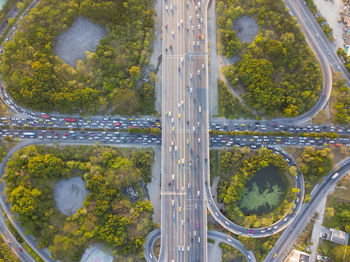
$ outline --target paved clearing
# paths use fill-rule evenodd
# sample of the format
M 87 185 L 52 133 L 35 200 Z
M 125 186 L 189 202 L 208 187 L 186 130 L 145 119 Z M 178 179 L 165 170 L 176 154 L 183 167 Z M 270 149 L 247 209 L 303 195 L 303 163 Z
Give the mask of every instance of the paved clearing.
M 340 16 L 340 10 L 344 5 L 342 0 L 336 0 L 332 1 L 326 0 L 314 0 L 314 2 L 322 16 L 324 17 L 330 26 L 333 30 L 334 37 L 335 39 L 334 43 L 336 44 L 338 48 L 343 48 L 343 44 L 344 42 L 342 37 L 343 35 L 343 28 L 344 24 L 343 23 L 339 23 L 337 22 Z
M 92 22 L 88 19 L 81 16 L 79 16 L 68 30 L 62 33 L 57 37 L 53 50 L 62 60 L 68 64 L 73 67 L 76 65 L 77 60 L 84 60 L 86 57 L 85 51 L 94 52 L 101 39 L 107 36 L 108 32 L 102 27 Z
M 149 198 L 154 209 L 153 219 L 154 223 L 161 223 L 161 209 L 160 188 L 160 182 L 161 184 L 160 177 L 161 155 L 160 148 L 156 147 L 155 149 L 154 147 L 154 162 L 152 168 L 152 182 L 150 182 L 147 186 L 147 187 Z
M 222 262 L 222 250 L 219 246 L 218 243 L 219 245 L 218 241 L 215 241 L 215 244 L 209 243 L 208 244 L 208 261 Z
M 259 32 L 259 28 L 258 24 L 254 18 L 245 15 L 238 18 L 234 21 L 233 22 L 233 27 L 232 27 L 236 32 L 237 37 L 238 37 L 240 42 L 245 42 L 249 43 L 253 41 L 255 37 Z
M 54 197 L 56 206 L 60 212 L 68 216 L 74 215 L 78 209 L 82 207 L 84 201 L 88 193 L 88 190 L 86 190 L 84 180 L 80 177 L 74 177 L 67 180 L 62 180 L 57 183 L 54 190 Z
M 153 52 L 150 58 L 150 65 L 151 65 L 155 68 L 157 67 L 159 58 L 162 54 L 162 46 L 161 33 L 162 11 L 163 1 L 159 0 L 154 0 L 154 9 L 156 13 L 155 24 L 155 38 L 153 42 Z M 160 63 L 159 68 L 159 69 L 156 75 L 158 80 L 156 81 L 155 86 L 155 109 L 160 115 L 161 113 L 161 106 L 162 87 L 161 83 L 162 67 Z
M 80 261 L 81 262 L 113 262 L 113 256 L 108 253 L 110 252 L 106 249 L 105 249 L 103 245 L 95 245 L 91 247 L 87 249 L 86 249 Z

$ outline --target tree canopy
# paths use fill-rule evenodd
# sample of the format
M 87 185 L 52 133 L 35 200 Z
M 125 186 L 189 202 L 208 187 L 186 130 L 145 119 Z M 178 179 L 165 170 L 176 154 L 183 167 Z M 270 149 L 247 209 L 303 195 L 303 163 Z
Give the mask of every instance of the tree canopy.
M 40 247 L 48 247 L 54 259 L 65 261 L 79 261 L 83 252 L 91 243 L 102 242 L 116 254 L 125 256 L 131 255 L 137 260 L 143 257 L 143 246 L 146 236 L 154 227 L 152 220 L 153 208 L 149 201 L 139 200 L 132 202 L 123 192 L 124 188 L 132 185 L 137 191 L 139 195 L 143 195 L 139 183 L 141 179 L 149 181 L 151 176 L 151 167 L 153 159 L 153 152 L 148 150 L 126 150 L 120 151 L 110 147 L 88 146 L 51 147 L 31 145 L 16 152 L 8 162 L 4 178 L 6 185 L 5 190 L 13 212 L 17 213 L 21 224 L 27 232 L 35 237 Z M 61 214 L 55 206 L 53 190 L 57 182 L 64 178 L 68 178 L 80 175 L 85 181 L 89 193 L 82 207 L 70 217 Z
M 282 1 L 276 0 L 259 1 L 255 0 L 219 0 L 217 6 L 218 20 L 218 45 L 220 54 L 230 57 L 236 54 L 240 57 L 239 61 L 223 70 L 226 77 L 232 87 L 242 89 L 243 97 L 248 105 L 255 109 L 260 114 L 275 117 L 279 116 L 290 117 L 295 117 L 309 110 L 316 102 L 321 94 L 321 72 L 317 60 L 308 46 L 303 35 L 298 27 L 294 18 L 290 17 Z M 257 20 L 259 27 L 259 33 L 251 43 L 240 43 L 233 28 L 234 20 L 243 15 L 251 16 Z
M 140 1 L 136 0 L 115 1 L 73 0 L 63 0 L 58 2 L 53 0 L 42 0 L 20 22 L 13 39 L 5 43 L 4 52 L 1 56 L 1 62 L 0 71 L 6 83 L 7 89 L 16 102 L 32 109 L 43 111 L 59 111 L 63 113 L 79 112 L 84 113 L 95 113 L 112 109 L 119 114 L 134 114 L 139 112 L 139 103 L 146 99 L 137 92 L 141 68 L 148 64 L 148 59 L 152 51 L 151 44 L 153 37 L 153 0 Z M 107 28 L 108 34 L 97 47 L 95 53 L 87 52 L 87 58 L 77 63 L 76 68 L 69 66 L 57 57 L 52 48 L 58 35 L 69 28 L 79 15 L 83 16 Z

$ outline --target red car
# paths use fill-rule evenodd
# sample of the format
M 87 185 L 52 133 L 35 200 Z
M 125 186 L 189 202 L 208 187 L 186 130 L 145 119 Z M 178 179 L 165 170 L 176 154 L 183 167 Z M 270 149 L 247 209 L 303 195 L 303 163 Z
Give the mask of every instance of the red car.
M 254 233 L 254 230 L 249 230 L 249 233 L 252 234 Z

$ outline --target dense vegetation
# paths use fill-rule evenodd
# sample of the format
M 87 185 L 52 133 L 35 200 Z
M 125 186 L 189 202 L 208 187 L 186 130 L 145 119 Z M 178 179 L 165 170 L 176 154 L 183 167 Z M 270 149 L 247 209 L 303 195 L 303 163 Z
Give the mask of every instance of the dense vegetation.
M 339 201 L 339 199 L 332 197 L 328 198 L 328 203 L 329 207 L 327 207 L 326 217 L 325 221 L 324 226 L 334 228 L 345 231 L 350 234 L 350 202 Z
M 283 157 L 274 153 L 266 148 L 261 148 L 257 151 L 251 152 L 249 148 L 245 147 L 241 149 L 237 147 L 233 147 L 232 149 L 220 152 L 218 172 L 216 169 L 217 174 L 220 175 L 220 180 L 218 188 L 218 200 L 225 202 L 225 211 L 228 218 L 236 223 L 237 223 L 246 227 L 256 227 L 267 226 L 282 218 L 286 213 L 290 211 L 293 205 L 293 201 L 294 195 L 291 189 L 287 190 L 285 198 L 281 202 L 278 207 L 271 212 L 260 216 L 253 214 L 245 216 L 239 206 L 239 202 L 243 195 L 246 182 L 252 178 L 259 169 L 269 166 L 274 166 L 283 174 L 290 171 L 287 164 Z M 211 163 L 212 165 L 215 159 L 211 159 Z M 212 168 L 215 172 L 215 167 Z
M 332 161 L 333 157 L 332 151 L 328 148 L 320 149 L 316 149 L 313 147 L 306 147 L 300 155 L 296 159 L 297 164 L 303 174 L 304 179 L 305 183 L 305 194 L 304 201 L 308 203 L 311 199 L 311 194 L 310 196 L 311 191 L 315 185 L 321 181 L 324 176 L 329 174 L 332 169 Z
M 151 52 L 151 43 L 153 35 L 153 0 L 142 1 L 134 0 L 115 1 L 71 0 L 56 1 L 52 0 L 44 0 L 39 2 L 21 22 L 18 27 L 18 31 L 11 40 L 5 46 L 5 51 L 1 59 L 0 72 L 7 85 L 7 89 L 17 102 L 32 109 L 43 111 L 51 111 L 55 110 L 67 113 L 73 112 L 92 113 L 109 110 L 119 114 L 134 114 L 138 112 L 146 113 L 153 113 L 154 109 L 148 106 L 149 101 L 142 101 L 146 99 L 151 99 L 154 92 L 152 86 L 144 85 L 139 88 L 138 83 L 142 67 L 148 64 L 148 58 Z M 98 45 L 95 53 L 87 52 L 87 59 L 82 62 L 78 62 L 75 69 L 65 63 L 56 56 L 52 49 L 56 37 L 70 26 L 79 15 L 86 17 L 108 29 L 109 34 Z
M 7 243 L 5 243 L 3 239 L 0 236 L 0 262 L 18 262 L 20 261 L 12 251 L 9 247 Z
M 242 117 L 246 117 L 248 118 L 253 116 L 253 115 L 249 109 L 241 103 L 237 97 L 233 96 L 233 95 L 229 90 L 226 84 L 221 80 L 218 81 L 219 97 L 219 115 L 222 115 L 229 119 L 237 118 Z
M 326 148 L 318 150 L 313 147 L 306 147 L 303 152 L 299 158 L 297 158 L 297 163 L 300 169 L 304 176 L 304 180 L 317 180 L 322 179 L 323 176 L 328 175 L 332 168 L 332 161 L 333 155 L 330 149 Z
M 246 261 L 245 257 L 242 254 L 242 253 L 232 246 L 225 243 L 220 243 L 219 246 L 222 250 L 222 262 L 227 262 L 236 261 L 238 258 L 238 261 Z
M 257 262 L 258 261 L 263 261 L 266 256 L 275 244 L 278 239 L 280 235 L 279 234 L 275 234 L 275 235 L 269 237 L 263 238 L 250 238 L 248 237 L 238 236 L 238 240 L 244 245 L 247 250 L 252 250 L 254 253 Z
M 333 85 L 331 105 L 333 116 L 333 122 L 339 124 L 350 124 L 350 90 L 348 86 L 346 84 L 344 80 L 338 80 L 333 83 Z M 350 62 L 349 65 L 350 67 Z
M 218 17 L 218 26 L 219 50 L 221 54 L 230 57 L 237 52 L 241 60 L 235 64 L 224 68 L 223 72 L 232 87 L 243 89 L 243 97 L 248 105 L 252 107 L 262 114 L 269 116 L 275 116 L 294 117 L 310 109 L 316 102 L 321 92 L 321 71 L 313 53 L 306 43 L 303 35 L 297 26 L 295 20 L 289 16 L 283 2 L 279 0 L 258 1 L 254 0 L 219 0 L 217 9 Z M 260 32 L 252 43 L 239 43 L 238 38 L 232 28 L 232 21 L 243 15 L 249 15 L 258 21 Z
M 122 151 L 107 147 L 91 146 L 49 147 L 32 145 L 17 151 L 9 161 L 6 170 L 4 177 L 6 184 L 5 190 L 13 212 L 17 213 L 19 221 L 29 235 L 33 235 L 37 240 L 39 247 L 48 247 L 53 257 L 62 261 L 78 261 L 86 247 L 95 242 L 102 242 L 116 254 L 121 255 L 134 255 L 134 260 L 143 256 L 143 246 L 146 235 L 154 228 L 151 216 L 153 209 L 149 201 L 141 201 L 132 202 L 121 192 L 124 187 L 132 185 L 142 194 L 138 181 L 142 179 L 150 180 L 153 152 L 147 150 L 137 151 L 126 150 Z M 55 206 L 53 190 L 57 181 L 76 176 L 81 176 L 85 181 L 89 194 L 82 207 L 73 216 L 68 217 L 60 213 Z
M 336 262 L 341 262 L 350 261 L 350 246 L 340 245 L 334 243 L 329 241 L 320 239 L 319 245 L 318 248 L 318 254 L 328 257 L 327 261 Z

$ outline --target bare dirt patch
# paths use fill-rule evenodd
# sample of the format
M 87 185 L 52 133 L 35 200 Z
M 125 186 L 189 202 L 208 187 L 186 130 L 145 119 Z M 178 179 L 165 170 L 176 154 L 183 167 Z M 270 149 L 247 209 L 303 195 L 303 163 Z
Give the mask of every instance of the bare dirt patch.
M 65 62 L 74 68 L 78 60 L 84 60 L 86 57 L 86 51 L 93 52 L 95 51 L 97 46 L 102 38 L 106 37 L 108 33 L 106 29 L 92 22 L 88 19 L 81 16 L 79 16 L 68 30 L 60 34 L 57 38 L 53 49 L 56 54 Z
M 74 215 L 78 209 L 82 207 L 84 201 L 89 191 L 86 189 L 84 180 L 80 177 L 74 177 L 67 180 L 62 180 L 57 183 L 54 190 L 54 197 L 56 206 L 60 212 L 68 216 Z
M 259 27 L 257 21 L 253 18 L 245 15 L 240 17 L 233 21 L 233 30 L 235 30 L 240 42 L 244 42 L 249 43 L 253 41 L 256 36 L 259 32 Z

